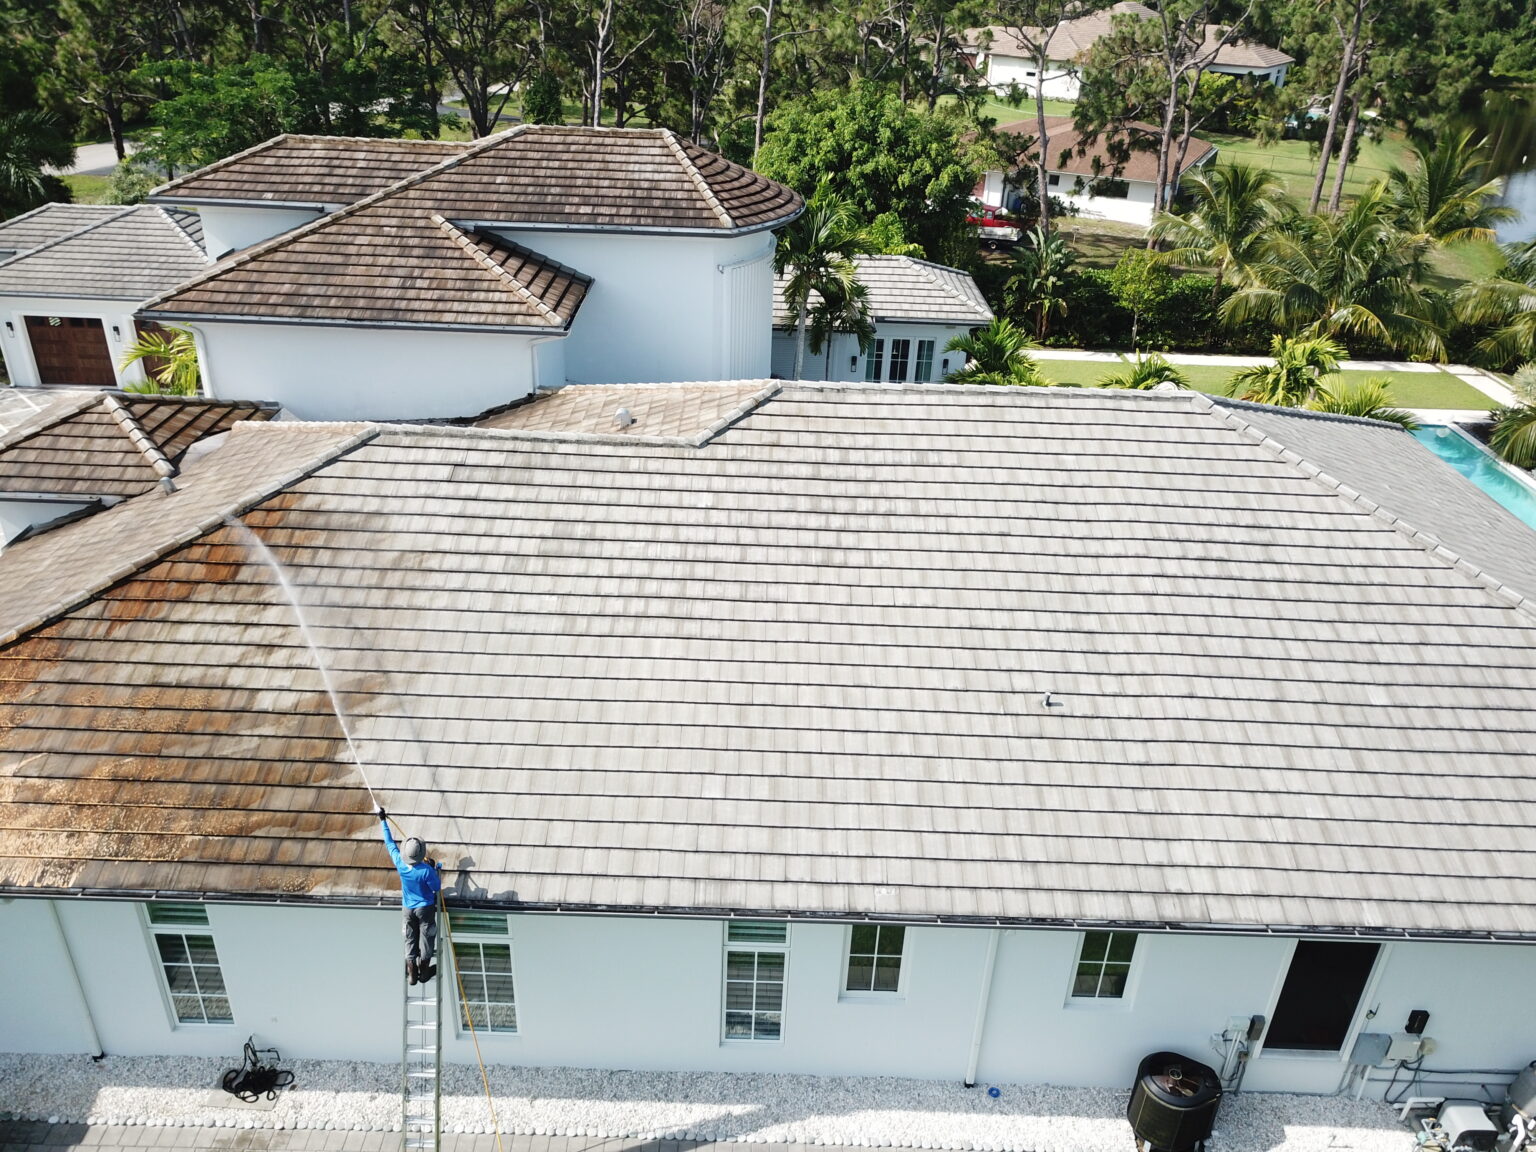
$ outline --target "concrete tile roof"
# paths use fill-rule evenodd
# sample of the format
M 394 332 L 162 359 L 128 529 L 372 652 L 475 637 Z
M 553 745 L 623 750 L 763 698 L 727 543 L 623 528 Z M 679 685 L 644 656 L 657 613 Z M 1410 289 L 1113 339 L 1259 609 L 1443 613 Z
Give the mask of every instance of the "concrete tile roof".
M 767 912 L 1467 934 L 1536 934 L 1536 862 L 1516 813 L 1536 803 L 1536 620 L 1518 576 L 1466 560 L 1415 527 L 1411 491 L 1373 491 L 1368 461 L 1422 469 L 1439 505 L 1486 510 L 1474 488 L 1410 439 L 1363 423 L 1249 413 L 1196 396 L 1086 390 L 788 385 L 700 447 L 605 437 L 444 428 L 237 425 L 224 448 L 187 466 L 177 495 L 148 494 L 0 554 L 0 612 L 0 887 L 389 901 L 393 891 L 358 775 L 276 582 L 219 517 L 237 509 L 304 588 L 375 789 L 408 828 L 474 865 L 458 896 L 529 907 Z M 1362 457 L 1359 494 L 1297 452 L 1327 440 Z
M 490 225 L 727 232 L 765 227 L 796 215 L 802 202 L 793 191 L 678 140 L 671 132 L 527 125 L 477 143 L 471 149 L 342 211 L 232 257 L 202 277 L 148 302 L 145 314 L 163 319 L 227 316 L 285 321 L 385 323 L 515 328 L 568 327 L 589 282 L 586 276 L 497 238 Z
M 1097 41 L 1112 32 L 1115 16 L 1133 16 L 1146 20 L 1157 15 L 1153 9 L 1134 0 L 1122 0 L 1107 8 L 1080 18 L 1063 22 L 1051 38 L 1049 57 L 1052 61 L 1080 62 Z M 1295 62 L 1288 54 L 1261 44 L 1240 40 L 1222 46 L 1211 59 L 1218 66 L 1250 68 L 1266 68 Z M 985 38 L 984 33 L 990 34 L 988 51 L 995 55 L 1031 57 L 1033 53 L 1014 31 L 999 25 L 967 32 L 967 43 L 979 47 Z M 1227 31 L 1220 25 L 1206 25 L 1204 29 L 1204 47 L 1207 51 L 1220 41 Z M 1031 36 L 1039 36 L 1039 28 L 1030 28 Z
M 779 389 L 773 380 L 654 385 L 571 385 L 538 393 L 527 401 L 475 420 L 477 428 L 536 432 L 678 439 L 698 443 L 714 435 Z M 621 408 L 628 411 L 634 423 L 620 426 L 614 418 Z
M 1158 139 L 1159 129 L 1148 123 L 1137 121 L 1126 122 L 1120 130 L 1124 136 L 1142 147 L 1134 147 L 1122 162 L 1111 155 L 1103 138 L 1085 145 L 1070 116 L 1047 116 L 1046 121 L 1048 170 L 1091 178 L 1101 175 L 1153 183 L 1156 178 L 1157 156 L 1155 151 L 1148 151 L 1145 145 Z M 1197 136 L 1191 136 L 1185 163 L 1185 172 L 1213 157 L 1217 150 L 1213 144 Z M 998 132 L 1036 138 L 1038 131 L 1036 120 L 1028 119 L 1000 126 Z
M 232 202 L 315 205 L 348 205 L 464 152 L 472 145 L 459 141 L 353 138 L 284 134 L 164 184 L 151 192 L 151 202 L 171 204 Z
M 0 264 L 0 296 L 34 296 L 138 301 L 150 297 L 207 270 L 211 264 L 200 244 L 200 226 L 193 215 L 149 205 L 116 208 L 112 215 L 104 216 Z
M 225 431 L 239 420 L 270 420 L 279 411 L 275 404 L 83 390 L 54 393 L 29 419 L 14 421 L 0 436 L 0 495 L 12 492 L 128 497 L 151 489 L 163 476 L 174 476 L 183 453 L 196 441 Z
M 871 315 L 876 321 L 927 322 L 944 324 L 983 325 L 992 319 L 992 312 L 971 275 L 958 269 L 906 256 L 884 255 L 861 255 L 852 258 L 858 269 L 858 280 L 866 287 Z M 783 291 L 789 277 L 781 275 L 775 278 L 774 305 L 774 325 L 783 328 L 792 326 L 795 320 L 784 304 Z M 813 293 L 812 304 L 819 303 L 820 296 Z
M 122 212 L 119 206 L 49 203 L 18 216 L 0 222 L 0 259 L 5 259 L 41 246 L 90 224 L 101 221 Z

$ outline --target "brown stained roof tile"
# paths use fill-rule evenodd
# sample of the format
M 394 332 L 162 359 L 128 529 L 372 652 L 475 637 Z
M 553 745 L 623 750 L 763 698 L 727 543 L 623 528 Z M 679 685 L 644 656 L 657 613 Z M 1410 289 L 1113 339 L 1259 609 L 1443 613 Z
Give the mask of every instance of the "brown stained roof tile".
M 679 142 L 670 132 L 527 125 L 474 144 L 469 150 L 332 216 L 238 254 L 200 277 L 149 302 L 145 314 L 168 319 L 232 315 L 336 323 L 353 322 L 547 328 L 554 313 L 567 326 L 586 291 L 586 277 L 497 237 L 490 226 L 525 231 L 545 226 L 710 232 L 765 228 L 791 219 L 803 206 L 796 193 L 728 161 Z M 474 246 L 459 245 L 458 233 L 475 237 Z
M 1081 61 L 1097 41 L 1113 31 L 1116 17 L 1133 17 L 1144 20 L 1155 16 L 1154 10 L 1134 0 L 1121 0 L 1105 9 L 1076 19 L 1063 21 L 1051 37 L 1049 58 L 1054 61 Z M 1259 43 L 1240 39 L 1221 44 L 1227 33 L 1226 27 L 1209 24 L 1203 27 L 1203 50 L 1213 64 L 1222 67 L 1265 69 L 1294 62 L 1294 58 L 1281 51 Z M 971 45 L 980 46 L 984 33 L 991 34 L 987 50 L 996 55 L 1007 56 L 1014 55 L 1033 56 L 1032 50 L 1009 28 L 995 26 L 985 29 L 974 29 L 966 35 Z M 1029 29 L 1033 36 L 1039 36 L 1040 28 Z
M 0 434 L 0 491 L 98 497 L 136 495 L 154 486 L 163 475 L 174 475 L 176 462 L 195 441 L 224 431 L 241 421 L 272 419 L 277 406 L 248 402 L 72 390 L 48 395 L 48 402 L 27 421 L 16 423 Z
M 325 426 L 289 462 L 304 478 L 277 484 L 270 457 L 304 426 L 240 426 L 214 457 L 189 465 L 177 498 L 150 494 L 0 556 L 0 581 L 63 606 L 0 653 L 0 886 L 151 889 L 187 880 L 213 892 L 386 900 L 392 881 L 312 662 L 268 571 L 205 512 L 272 491 L 244 516 L 302 585 L 382 801 L 424 835 L 477 862 L 473 880 L 491 900 L 911 916 L 972 915 L 1536 934 L 1536 859 L 1497 814 L 1535 803 L 1536 619 L 1482 576 L 1304 466 L 1313 456 L 1352 460 L 1362 492 L 1412 521 L 1424 503 L 1476 513 L 1490 571 L 1528 581 L 1516 523 L 1402 433 L 1370 424 L 1221 406 L 1199 397 L 1033 389 L 787 387 L 699 447 L 609 436 L 559 439 L 529 431 L 542 404 L 548 431 L 581 430 L 587 395 L 602 418 L 623 389 L 569 389 L 525 407 L 525 432 L 389 428 L 344 455 Z M 697 423 L 692 396 L 662 409 L 681 432 Z M 81 563 L 106 552 L 125 560 L 111 580 Z M 40 613 L 7 597 L 8 628 Z M 1415 489 L 1397 483 L 1410 464 L 1426 474 Z
M 1046 116 L 1047 143 L 1046 157 L 1049 170 L 1090 178 L 1104 176 L 1148 182 L 1155 181 L 1157 160 L 1155 151 L 1149 151 L 1145 145 L 1157 139 L 1159 131 L 1155 126 L 1139 121 L 1127 121 L 1119 131 L 1132 145 L 1128 156 L 1121 161 L 1111 154 L 1104 139 L 1094 140 L 1085 145 L 1070 116 Z M 1201 138 L 1192 135 L 1185 165 L 1186 170 L 1204 162 L 1216 153 L 1215 146 Z M 1033 119 L 999 126 L 998 132 L 1036 138 L 1039 127 Z M 1030 153 L 1039 150 L 1037 144 L 1030 147 Z

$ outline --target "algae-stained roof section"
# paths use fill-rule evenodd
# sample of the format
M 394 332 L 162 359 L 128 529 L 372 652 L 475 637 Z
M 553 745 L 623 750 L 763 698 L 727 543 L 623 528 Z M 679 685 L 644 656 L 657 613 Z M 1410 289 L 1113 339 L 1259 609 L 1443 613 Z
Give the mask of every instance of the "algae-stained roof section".
M 858 280 L 866 289 L 870 315 L 877 321 L 978 325 L 985 324 L 992 319 L 992 312 L 971 275 L 958 269 L 906 256 L 884 255 L 854 256 Z M 795 319 L 786 306 L 783 295 L 789 276 L 782 274 L 775 277 L 774 306 L 774 325 L 780 327 L 791 327 Z M 820 295 L 812 293 L 812 305 L 820 302 Z
M 570 385 L 537 394 L 527 401 L 476 420 L 475 426 L 484 429 L 511 430 L 543 433 L 673 438 L 695 442 L 711 437 L 777 391 L 778 385 L 768 379 L 667 385 Z M 616 419 L 620 410 L 626 411 L 632 422 L 623 424 Z
M 188 467 L 180 497 L 198 502 L 190 517 L 154 492 L 0 555 L 0 580 L 130 545 L 148 556 L 0 652 L 0 885 L 387 899 L 396 888 L 311 660 L 267 570 L 206 514 L 263 485 L 275 492 L 243 517 L 289 569 L 323 641 L 375 789 L 409 829 L 474 865 L 466 894 L 527 907 L 666 909 L 1536 934 L 1536 855 L 1506 815 L 1536 802 L 1536 617 L 1482 577 L 1205 397 L 1044 389 L 814 387 L 792 383 L 701 446 L 436 428 L 389 429 L 283 484 L 227 480 L 219 456 L 254 469 L 262 439 L 301 431 L 241 424 L 226 448 Z M 200 475 L 229 486 L 218 499 L 196 495 Z M 1471 491 L 1446 471 L 1442 501 Z
M 15 217 L 0 222 L 0 259 L 6 259 L 49 243 L 81 228 L 118 214 L 123 210 L 117 206 L 49 203 Z
M 564 330 L 571 324 L 591 282 L 589 277 L 519 245 L 489 235 L 458 228 L 439 215 L 387 200 L 320 226 L 305 229 L 232 260 L 209 274 L 147 304 L 143 314 L 159 319 L 191 319 L 229 316 L 318 323 L 359 322 L 433 327 Z
M 194 216 L 147 205 L 124 208 L 0 264 L 0 295 L 98 299 L 142 300 L 206 271 L 211 263 L 199 243 L 200 233 Z
M 163 185 L 152 193 L 151 200 L 166 203 L 269 202 L 273 204 L 351 204 L 467 150 L 467 142 L 282 135 Z
M 221 433 L 239 421 L 272 419 L 278 406 L 258 403 L 87 391 L 58 395 L 31 418 L 0 434 L 0 492 L 127 496 L 148 490 L 164 475 L 174 475 L 177 463 L 188 448 L 199 439 Z

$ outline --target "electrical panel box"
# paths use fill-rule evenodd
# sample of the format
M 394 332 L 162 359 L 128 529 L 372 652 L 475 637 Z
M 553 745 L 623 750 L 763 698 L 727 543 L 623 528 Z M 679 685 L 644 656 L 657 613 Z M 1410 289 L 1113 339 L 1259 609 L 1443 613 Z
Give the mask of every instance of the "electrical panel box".
M 1429 1012 L 1421 1009 L 1415 1009 L 1410 1012 L 1405 1025 L 1404 1031 L 1414 1035 L 1423 1035 L 1429 1019 Z
M 1397 1032 L 1390 1035 L 1390 1043 L 1385 1053 L 1385 1063 L 1411 1062 L 1417 1060 L 1423 1053 L 1424 1043 L 1421 1037 L 1407 1032 Z
M 1351 1051 L 1350 1064 L 1369 1067 L 1379 1066 L 1387 1062 L 1393 1036 L 1383 1033 L 1360 1033 Z

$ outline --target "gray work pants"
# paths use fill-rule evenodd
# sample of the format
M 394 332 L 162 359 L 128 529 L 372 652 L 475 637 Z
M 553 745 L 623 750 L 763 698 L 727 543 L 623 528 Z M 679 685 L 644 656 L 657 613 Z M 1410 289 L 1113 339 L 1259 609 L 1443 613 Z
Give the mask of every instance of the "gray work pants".
M 404 908 L 404 934 L 406 959 L 416 961 L 419 968 L 430 964 L 434 955 L 437 935 L 437 906 Z

